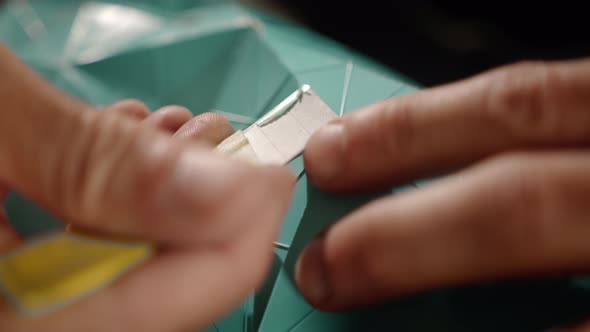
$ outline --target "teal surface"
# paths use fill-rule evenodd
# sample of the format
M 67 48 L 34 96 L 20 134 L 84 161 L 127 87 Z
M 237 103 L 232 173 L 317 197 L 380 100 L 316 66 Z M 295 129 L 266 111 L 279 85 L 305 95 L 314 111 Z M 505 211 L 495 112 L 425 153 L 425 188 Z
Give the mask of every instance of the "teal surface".
M 96 104 L 105 105 L 124 98 L 139 98 L 153 108 L 172 103 L 186 106 L 196 114 L 208 111 L 223 112 L 238 129 L 246 127 L 304 83 L 308 83 L 335 112 L 343 114 L 385 98 L 411 93 L 419 88 L 408 79 L 324 37 L 295 24 L 228 1 L 216 0 L 156 1 L 108 1 L 41 0 L 14 2 L 0 9 L 0 34 L 3 40 L 52 83 L 73 94 Z M 277 250 L 274 264 L 264 286 L 224 319 L 211 325 L 207 332 L 261 331 L 265 332 L 396 331 L 538 331 L 582 317 L 590 313 L 590 287 L 587 279 L 571 280 L 532 280 L 440 290 L 359 311 L 343 313 L 326 313 L 315 310 L 301 296 L 293 282 L 293 266 L 301 250 L 315 234 L 361 204 L 390 191 L 367 196 L 338 196 L 321 193 L 308 182 L 303 170 L 303 162 L 299 157 L 289 165 L 301 176 L 296 188 L 293 203 L 286 217 L 278 241 L 292 246 L 289 251 Z M 8 214 L 23 234 L 32 236 L 61 226 L 58 220 L 14 192 L 7 201 Z M 404 185 L 391 191 L 417 190 L 429 181 L 418 181 L 418 187 Z

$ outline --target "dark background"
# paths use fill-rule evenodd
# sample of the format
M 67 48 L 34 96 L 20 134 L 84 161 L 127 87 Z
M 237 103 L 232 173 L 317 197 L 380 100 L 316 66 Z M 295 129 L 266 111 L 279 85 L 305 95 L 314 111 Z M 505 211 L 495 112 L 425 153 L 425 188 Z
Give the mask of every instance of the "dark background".
M 345 44 L 373 58 L 425 86 L 431 86 L 464 78 L 493 67 L 521 60 L 541 59 L 546 60 L 575 58 L 590 55 L 590 11 L 586 1 L 503 1 L 489 1 L 473 0 L 469 1 L 385 0 L 342 1 L 324 0 L 238 0 L 296 20 L 319 32 Z M 0 5 L 7 1 L 0 0 Z
M 401 1 L 373 0 L 353 1 L 279 0 L 306 22 L 312 28 L 375 58 L 385 64 L 426 86 L 439 84 L 463 78 L 499 65 L 527 59 L 564 59 L 590 55 L 590 12 L 584 2 L 552 1 L 523 2 L 481 1 L 458 2 L 432 1 Z

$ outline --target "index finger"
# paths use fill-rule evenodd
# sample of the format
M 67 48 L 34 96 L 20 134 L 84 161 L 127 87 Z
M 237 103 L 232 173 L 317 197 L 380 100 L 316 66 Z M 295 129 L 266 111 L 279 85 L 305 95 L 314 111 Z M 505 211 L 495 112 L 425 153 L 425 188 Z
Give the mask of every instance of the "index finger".
M 316 133 L 309 142 L 305 154 L 306 167 L 312 180 L 322 188 L 332 190 L 372 189 L 377 186 L 388 186 L 395 182 L 422 176 L 431 176 L 451 171 L 498 152 L 533 147 L 573 146 L 590 142 L 590 114 L 587 110 L 590 103 L 587 92 L 590 88 L 590 59 L 576 61 L 549 63 L 535 62 L 523 63 L 505 67 L 459 82 L 384 101 L 344 116 Z

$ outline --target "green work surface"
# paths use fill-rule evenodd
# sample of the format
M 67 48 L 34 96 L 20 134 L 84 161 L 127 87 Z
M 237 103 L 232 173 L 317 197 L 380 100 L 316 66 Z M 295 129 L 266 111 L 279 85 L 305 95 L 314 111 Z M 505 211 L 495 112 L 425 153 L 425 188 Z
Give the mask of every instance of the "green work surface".
M 123 1 L 85 2 L 69 0 L 14 1 L 0 9 L 0 32 L 2 39 L 32 66 L 58 87 L 96 104 L 105 105 L 127 97 L 141 99 L 153 109 L 171 103 L 186 106 L 196 114 L 212 111 L 224 113 L 237 128 L 245 128 L 303 84 L 309 84 L 336 113 L 343 114 L 385 98 L 410 93 L 418 88 L 411 81 L 328 39 L 297 25 L 228 1 Z M 590 313 L 590 287 L 587 280 L 534 280 L 440 290 L 354 312 L 326 313 L 315 310 L 302 297 L 293 283 L 293 266 L 300 252 L 313 236 L 348 212 L 378 196 L 401 190 L 418 190 L 429 181 L 417 181 L 418 186 L 404 185 L 387 192 L 362 197 L 326 195 L 308 183 L 300 157 L 289 165 L 301 176 L 296 188 L 292 206 L 285 219 L 278 241 L 292 246 L 288 251 L 277 250 L 274 265 L 263 288 L 225 318 L 209 327 L 208 332 L 260 331 L 264 332 L 397 331 L 539 331 L 580 318 Z M 61 226 L 59 221 L 23 197 L 12 193 L 7 202 L 8 214 L 23 234 L 33 236 Z

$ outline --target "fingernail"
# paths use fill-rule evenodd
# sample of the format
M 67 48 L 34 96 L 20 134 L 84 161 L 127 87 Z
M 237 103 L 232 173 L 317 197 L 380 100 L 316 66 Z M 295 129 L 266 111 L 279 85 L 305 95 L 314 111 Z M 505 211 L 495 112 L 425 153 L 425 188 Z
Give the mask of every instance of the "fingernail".
M 341 170 L 344 159 L 345 148 L 344 133 L 344 127 L 341 122 L 335 122 L 327 125 L 317 131 L 312 137 L 306 148 L 306 157 L 311 167 L 310 172 L 317 178 L 324 180 L 330 180 L 338 176 L 339 171 Z
M 295 278 L 299 288 L 309 302 L 315 305 L 320 305 L 327 302 L 330 296 L 330 292 L 329 285 L 327 281 L 326 269 L 324 255 L 324 237 L 318 237 L 308 244 L 300 256 L 297 262 L 295 270 Z

